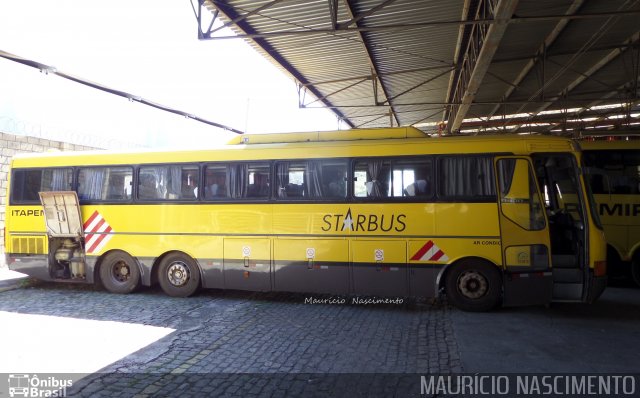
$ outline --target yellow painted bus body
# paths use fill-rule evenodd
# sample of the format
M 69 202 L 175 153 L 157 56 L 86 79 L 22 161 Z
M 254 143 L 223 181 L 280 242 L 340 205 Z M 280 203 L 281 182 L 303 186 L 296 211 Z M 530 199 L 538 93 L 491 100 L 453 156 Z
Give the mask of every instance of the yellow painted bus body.
M 89 270 L 86 281 L 93 282 L 103 254 L 116 250 L 130 254 L 140 264 L 142 285 L 156 282 L 158 262 L 170 252 L 183 253 L 196 261 L 201 274 L 201 287 L 255 290 L 276 290 L 344 294 L 419 296 L 435 297 L 445 284 L 444 276 L 451 265 L 466 259 L 479 259 L 504 272 L 508 264 L 529 266 L 530 248 L 522 243 L 510 249 L 502 246 L 506 234 L 512 234 L 505 222 L 501 223 L 500 203 L 442 202 L 371 203 L 348 198 L 338 203 L 282 202 L 273 199 L 257 203 L 227 202 L 82 204 L 81 213 L 85 222 L 97 212 L 112 229 L 107 243 L 97 251 L 86 253 Z M 455 137 L 438 139 L 421 138 L 419 130 L 409 129 L 344 132 L 329 134 L 305 133 L 268 139 L 261 136 L 240 137 L 230 145 L 212 150 L 54 153 L 18 156 L 12 160 L 12 169 L 91 166 L 224 162 L 299 159 L 349 159 L 392 156 L 491 154 L 521 157 L 523 167 L 530 163 L 528 156 L 534 152 L 575 154 L 571 141 L 551 138 Z M 11 267 L 47 279 L 37 258 L 50 255 L 42 205 L 13 205 L 10 201 L 7 210 L 6 249 Z M 588 260 L 582 267 L 593 278 L 602 276 L 598 268 L 606 256 L 601 232 L 595 228 L 591 214 L 587 210 L 585 224 L 588 231 Z M 543 217 L 545 225 L 533 234 L 548 242 L 547 220 Z M 600 292 L 584 292 L 580 301 L 591 301 Z M 602 290 L 590 281 L 592 290 Z
M 590 159 L 591 153 L 593 165 L 588 165 L 592 178 L 593 196 L 597 205 L 599 217 L 604 228 L 607 243 L 609 247 L 610 263 L 620 265 L 624 267 L 631 267 L 631 274 L 636 283 L 640 285 L 640 140 L 629 140 L 620 139 L 612 141 L 606 140 L 580 142 L 586 159 Z M 593 186 L 598 178 L 598 186 Z

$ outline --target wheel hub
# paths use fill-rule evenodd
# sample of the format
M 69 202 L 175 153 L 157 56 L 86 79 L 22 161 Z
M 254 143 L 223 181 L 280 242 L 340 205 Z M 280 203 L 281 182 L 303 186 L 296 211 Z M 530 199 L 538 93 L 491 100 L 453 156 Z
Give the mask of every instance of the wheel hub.
M 173 262 L 169 267 L 167 273 L 168 278 L 170 283 L 175 286 L 181 286 L 185 285 L 188 281 L 190 277 L 189 270 L 186 264 L 182 262 Z
M 123 261 L 119 261 L 119 262 L 115 264 L 113 271 L 114 277 L 117 281 L 121 282 L 125 282 L 129 279 L 130 275 L 130 272 L 129 265 Z
M 473 299 L 477 299 L 483 296 L 487 293 L 488 289 L 488 283 L 486 278 L 481 274 L 476 271 L 469 271 L 464 273 L 459 277 L 458 284 L 458 288 L 461 294 L 468 298 Z

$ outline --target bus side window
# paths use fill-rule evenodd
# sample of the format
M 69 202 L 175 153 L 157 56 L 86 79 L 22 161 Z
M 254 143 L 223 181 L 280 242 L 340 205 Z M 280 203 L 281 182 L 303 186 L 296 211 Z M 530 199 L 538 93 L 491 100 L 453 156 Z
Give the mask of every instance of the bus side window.
M 11 200 L 17 203 L 39 202 L 39 192 L 54 191 L 68 191 L 72 190 L 72 169 L 68 168 L 47 168 L 43 169 L 37 169 L 23 170 L 17 169 L 13 171 L 11 192 L 10 194 Z
M 105 179 L 105 168 L 97 167 L 92 168 L 80 168 L 78 171 L 78 188 L 77 192 L 80 200 L 100 200 L 102 197 Z
M 236 183 L 240 183 L 244 181 L 249 184 L 246 187 L 246 193 L 242 197 L 265 199 L 269 198 L 271 193 L 270 174 L 270 165 L 265 163 L 263 164 L 256 164 L 242 165 L 242 169 L 247 173 L 248 178 L 245 180 L 237 180 Z
M 346 197 L 346 186 L 347 164 L 347 160 L 322 159 L 324 160 L 304 160 L 280 161 L 275 164 L 276 194 L 276 198 L 282 200 L 317 200 L 342 198 Z
M 380 159 L 367 159 L 355 163 L 354 172 L 354 195 L 358 197 L 381 198 L 391 196 L 390 192 L 391 186 L 390 182 L 391 178 L 391 171 L 390 162 Z
M 432 188 L 431 179 L 432 164 L 430 158 L 419 157 L 421 158 L 414 158 L 400 159 L 392 161 L 393 173 L 392 185 L 393 183 L 392 196 L 397 197 L 424 198 L 432 196 Z
M 130 199 L 131 195 L 131 183 L 134 170 L 130 167 L 90 167 L 88 168 L 80 168 L 78 171 L 78 184 L 77 191 L 79 199 L 83 200 L 98 201 L 121 201 Z
M 227 165 L 208 165 L 205 169 L 205 174 L 204 189 L 205 199 L 220 200 L 228 197 L 227 182 Z
M 346 161 L 336 161 L 336 163 L 330 162 L 323 162 L 321 174 L 323 191 L 322 192 L 322 197 L 327 198 L 342 198 L 346 197 L 347 191 L 347 165 Z
M 438 191 L 440 196 L 450 199 L 474 198 L 480 200 L 495 199 L 496 195 L 495 183 L 492 160 L 488 157 L 474 156 L 453 156 L 439 158 Z
M 199 169 L 198 165 L 174 165 L 166 166 L 145 166 L 140 168 L 139 175 L 139 189 L 138 198 L 144 200 L 155 200 L 159 199 L 172 200 L 194 200 L 198 197 Z
M 12 180 L 12 188 L 11 197 L 16 203 L 27 202 L 34 202 L 39 200 L 38 192 L 40 191 L 43 170 L 19 170 L 17 169 L 13 171 Z
M 108 175 L 108 184 L 106 196 L 106 200 L 122 201 L 131 199 L 131 188 L 133 172 L 132 168 L 128 167 L 122 167 L 118 168 L 110 168 Z
M 138 197 L 141 199 L 159 199 L 157 188 L 155 175 L 148 173 L 143 174 L 141 173 L 139 178 Z

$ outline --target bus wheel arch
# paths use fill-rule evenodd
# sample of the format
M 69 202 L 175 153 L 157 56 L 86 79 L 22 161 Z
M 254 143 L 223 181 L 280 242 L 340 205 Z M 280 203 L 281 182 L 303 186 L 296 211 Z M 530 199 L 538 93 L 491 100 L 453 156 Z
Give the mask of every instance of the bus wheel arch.
M 487 260 L 479 257 L 466 257 L 451 264 L 447 267 L 441 278 L 441 286 L 443 287 L 449 301 L 456 307 L 462 310 L 475 312 L 486 311 L 493 309 L 501 302 L 503 286 L 502 281 L 502 273 L 497 265 Z
M 97 262 L 95 273 L 99 278 L 100 283 L 111 293 L 124 294 L 131 293 L 138 289 L 141 283 L 141 276 L 142 274 L 139 263 L 127 252 L 120 250 L 110 250 L 102 255 Z
M 193 295 L 201 287 L 202 273 L 201 269 L 198 263 L 192 256 L 180 251 L 170 251 L 159 257 L 153 267 L 154 279 L 158 279 L 157 280 L 165 294 L 174 297 L 187 297 Z

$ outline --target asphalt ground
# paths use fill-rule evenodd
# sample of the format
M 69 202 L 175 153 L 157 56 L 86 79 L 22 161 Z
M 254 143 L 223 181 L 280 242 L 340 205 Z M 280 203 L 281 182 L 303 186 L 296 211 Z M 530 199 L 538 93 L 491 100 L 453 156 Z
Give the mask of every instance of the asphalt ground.
M 240 396 L 244 397 L 313 396 L 420 396 L 422 375 L 467 374 L 545 373 L 640 374 L 640 346 L 637 342 L 640 330 L 640 289 L 630 286 L 610 286 L 598 302 L 592 305 L 558 303 L 545 307 L 504 308 L 488 313 L 467 313 L 456 310 L 442 300 L 379 304 L 352 301 L 351 297 L 207 290 L 184 300 L 165 296 L 158 288 L 147 288 L 131 295 L 113 295 L 98 287 L 22 280 L 0 294 L 0 373 L 39 373 L 41 378 L 50 373 L 74 373 L 73 386 L 64 392 L 69 396 Z M 0 387 L 0 397 L 9 395 Z

